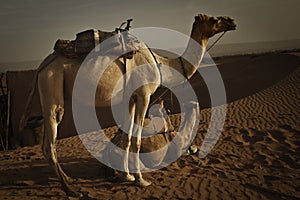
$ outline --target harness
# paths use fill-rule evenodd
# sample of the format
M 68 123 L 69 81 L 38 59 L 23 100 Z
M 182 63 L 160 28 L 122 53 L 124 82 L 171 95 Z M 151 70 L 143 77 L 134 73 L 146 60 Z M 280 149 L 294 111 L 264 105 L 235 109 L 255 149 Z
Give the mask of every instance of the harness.
M 181 56 L 180 55 L 179 60 L 181 64 L 181 66 L 185 80 L 188 79 L 186 70 L 185 69 L 183 61 Z
M 162 76 L 161 69 L 162 63 L 158 63 L 157 59 L 150 47 L 146 44 L 147 47 L 149 51 L 154 59 L 156 63 L 156 65 L 158 68 L 158 70 L 160 74 L 160 86 L 158 87 L 161 87 L 162 83 Z

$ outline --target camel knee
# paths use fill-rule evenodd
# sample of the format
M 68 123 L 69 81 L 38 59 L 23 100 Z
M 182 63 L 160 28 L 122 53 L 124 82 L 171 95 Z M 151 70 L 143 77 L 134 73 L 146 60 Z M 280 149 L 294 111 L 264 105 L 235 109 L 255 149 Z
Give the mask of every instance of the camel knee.
M 62 120 L 64 113 L 64 109 L 63 107 L 59 105 L 56 105 L 52 107 L 49 110 L 49 112 L 45 112 L 44 114 L 44 118 L 45 122 L 48 122 L 52 125 L 50 126 L 57 125 L 62 121 Z
M 141 147 L 141 139 L 139 139 L 135 137 L 134 136 L 132 143 L 133 143 L 132 147 L 134 152 L 139 152 Z

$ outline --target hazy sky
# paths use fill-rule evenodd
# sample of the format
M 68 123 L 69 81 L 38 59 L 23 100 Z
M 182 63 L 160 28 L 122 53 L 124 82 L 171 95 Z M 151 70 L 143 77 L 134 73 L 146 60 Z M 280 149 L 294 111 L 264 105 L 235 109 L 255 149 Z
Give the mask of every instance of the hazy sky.
M 112 30 L 122 22 L 128 18 L 134 18 L 133 27 L 153 26 L 169 28 L 189 35 L 191 30 L 191 25 L 196 14 L 201 13 L 213 15 L 229 15 L 236 19 L 238 26 L 238 31 L 227 33 L 221 43 L 235 43 L 261 41 L 270 41 L 296 39 L 300 38 L 299 12 L 300 4 L 300 0 L 158 0 L 151 0 L 146 1 L 142 0 L 65 0 L 58 1 L 34 0 L 0 0 L 0 37 L 1 47 L 0 62 L 19 61 L 41 59 L 51 53 L 55 42 L 58 38 L 65 39 L 75 39 L 75 34 L 81 31 L 92 28 L 96 28 L 104 30 Z

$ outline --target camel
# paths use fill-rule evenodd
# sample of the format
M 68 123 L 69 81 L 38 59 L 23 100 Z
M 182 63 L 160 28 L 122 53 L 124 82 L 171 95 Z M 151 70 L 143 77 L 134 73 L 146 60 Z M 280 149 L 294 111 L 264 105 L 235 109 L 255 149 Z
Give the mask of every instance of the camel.
M 70 196 L 78 196 L 78 194 L 70 184 L 75 181 L 65 174 L 58 161 L 57 156 L 55 142 L 57 138 L 57 128 L 63 119 L 65 106 L 70 103 L 66 101 L 72 99 L 72 91 L 76 75 L 82 62 L 82 59 L 70 59 L 61 55 L 51 54 L 41 63 L 36 76 L 33 82 L 33 87 L 20 123 L 20 128 L 24 127 L 28 118 L 31 99 L 36 89 L 38 89 L 44 120 L 44 137 L 42 146 L 42 150 L 45 157 L 53 167 L 60 181 L 63 190 Z M 199 13 L 195 18 L 192 28 L 191 39 L 182 57 L 186 54 L 192 55 L 195 62 L 192 64 L 182 58 L 169 59 L 150 52 L 148 49 L 140 49 L 136 53 L 127 63 L 127 70 L 129 71 L 137 68 L 142 65 L 151 63 L 155 65 L 156 61 L 177 71 L 189 80 L 196 71 L 204 55 L 209 38 L 213 37 L 215 34 L 236 29 L 236 24 L 232 18 L 226 16 L 217 17 L 213 17 Z M 161 77 L 165 82 L 170 81 L 172 85 L 178 85 L 182 83 L 182 80 L 172 80 L 168 70 L 159 72 L 158 67 L 154 67 L 149 71 L 139 74 L 141 79 L 154 79 L 158 84 L 151 84 L 140 87 L 133 93 L 130 100 L 129 113 L 131 117 L 129 127 L 126 150 L 127 154 L 124 159 L 124 165 L 127 181 L 134 181 L 137 185 L 144 186 L 152 184 L 143 178 L 140 169 L 139 154 L 141 146 L 141 135 L 147 108 L 149 104 L 151 95 L 158 89 Z M 112 63 L 104 73 L 99 82 L 96 93 L 95 100 L 95 106 L 110 106 L 110 102 L 115 85 L 124 73 L 124 64 L 121 57 Z M 132 175 L 126 167 L 128 164 L 128 154 L 130 147 L 133 147 L 135 154 L 136 172 Z M 202 48 L 195 49 L 191 41 L 197 42 Z M 97 58 L 93 58 L 95 67 L 97 66 Z M 130 79 L 126 82 L 130 83 Z M 103 60 L 103 58 L 98 59 Z

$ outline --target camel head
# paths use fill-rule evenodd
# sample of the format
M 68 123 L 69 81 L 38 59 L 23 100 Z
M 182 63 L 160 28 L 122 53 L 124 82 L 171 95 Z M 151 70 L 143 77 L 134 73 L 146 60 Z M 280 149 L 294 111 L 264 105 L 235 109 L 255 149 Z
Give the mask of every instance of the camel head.
M 221 32 L 235 30 L 237 25 L 234 20 L 233 18 L 226 16 L 212 17 L 204 14 L 200 14 L 196 16 L 195 17 L 195 21 L 193 25 L 193 31 L 192 35 L 194 39 L 208 39 L 216 34 Z

